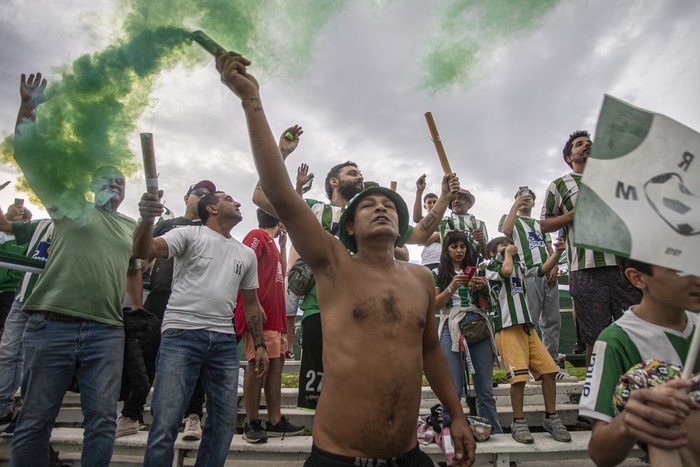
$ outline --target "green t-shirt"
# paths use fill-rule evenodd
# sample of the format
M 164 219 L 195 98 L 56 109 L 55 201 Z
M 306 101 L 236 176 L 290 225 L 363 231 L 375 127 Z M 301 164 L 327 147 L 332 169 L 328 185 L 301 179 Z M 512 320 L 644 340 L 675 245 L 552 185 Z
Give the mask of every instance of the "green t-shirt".
M 23 311 L 50 311 L 108 324 L 123 326 L 123 319 L 121 307 L 126 289 L 126 275 L 129 268 L 137 269 L 140 262 L 131 260 L 132 237 L 137 224 L 134 220 L 119 213 L 110 213 L 98 208 L 91 208 L 85 217 L 76 220 L 65 217 L 54 220 L 54 233 L 50 255 L 43 273 L 40 277 L 31 296 L 25 302 Z
M 693 332 L 699 320 L 696 313 L 686 312 L 687 320 L 686 328 L 680 332 L 650 323 L 638 317 L 633 311 L 634 306 L 619 319 L 605 329 L 599 336 L 594 346 L 579 405 L 579 415 L 598 420 L 609 422 L 614 418 L 613 395 L 620 377 L 632 367 L 646 360 L 654 359 L 683 367 L 690 348 Z M 700 359 L 697 359 L 693 373 L 700 372 Z

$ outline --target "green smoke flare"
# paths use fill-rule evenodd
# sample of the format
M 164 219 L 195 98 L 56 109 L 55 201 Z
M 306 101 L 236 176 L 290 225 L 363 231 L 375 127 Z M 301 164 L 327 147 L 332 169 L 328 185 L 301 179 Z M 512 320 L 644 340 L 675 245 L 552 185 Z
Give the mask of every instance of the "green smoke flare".
M 427 51 L 424 58 L 426 74 L 421 81 L 419 88 L 433 93 L 452 88 L 461 88 L 468 89 L 485 76 L 484 67 L 490 60 L 490 54 L 499 46 L 505 45 L 519 35 L 538 26 L 540 20 L 558 4 L 560 0 L 449 0 L 442 3 L 441 18 L 435 30 L 436 32 L 427 44 Z
M 290 3 L 283 1 L 267 2 L 204 0 L 193 2 L 189 0 L 131 0 L 116 14 L 124 19 L 124 35 L 105 50 L 81 56 L 71 64 L 58 69 L 59 78 L 51 80 L 47 93 L 49 100 L 39 107 L 37 123 L 24 123 L 15 143 L 16 158 L 26 178 L 18 183 L 19 190 L 31 187 L 45 205 L 59 207 L 64 216 L 79 217 L 83 212 L 92 172 L 102 165 L 114 165 L 128 175 L 139 168 L 133 153 L 129 150 L 128 141 L 136 137 L 135 122 L 149 104 L 148 98 L 159 73 L 183 61 L 190 66 L 211 59 L 198 47 L 189 47 L 191 31 L 201 28 L 224 46 L 242 53 L 254 62 L 257 75 L 268 76 L 283 67 L 287 76 L 309 62 L 321 27 L 344 7 L 344 2 L 311 1 Z M 0 147 L 4 162 L 13 162 L 13 141 L 8 136 Z

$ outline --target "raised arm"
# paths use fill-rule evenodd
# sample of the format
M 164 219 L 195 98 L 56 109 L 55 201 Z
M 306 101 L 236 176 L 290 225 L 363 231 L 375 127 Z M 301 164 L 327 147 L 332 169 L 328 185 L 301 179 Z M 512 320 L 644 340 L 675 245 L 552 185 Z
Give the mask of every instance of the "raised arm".
M 47 85 L 47 80 L 43 78 L 40 72 L 35 74 L 30 74 L 28 78 L 25 74 L 21 74 L 20 89 L 20 93 L 21 101 L 17 117 L 15 130 L 19 131 L 20 124 L 26 121 L 32 122 L 36 121 L 36 115 L 35 110 L 45 99 L 44 91 Z
M 300 140 L 300 136 L 304 133 L 302 127 L 298 125 L 295 125 L 286 129 L 279 138 L 278 147 L 283 161 L 296 149 Z M 252 200 L 254 204 L 273 216 L 279 218 L 270 202 L 261 186 L 259 181 L 254 191 Z M 291 139 L 287 136 L 292 135 Z
M 559 237 L 556 244 L 554 246 L 554 251 L 545 262 L 542 267 L 542 271 L 543 275 L 547 274 L 554 269 L 558 267 L 558 263 L 561 256 L 563 252 L 566 248 L 565 240 L 561 237 Z
M 503 223 L 503 224 L 499 230 L 505 235 L 512 238 L 513 231 L 518 212 L 521 207 L 527 206 L 531 199 L 532 198 L 528 195 L 524 197 L 518 194 L 510 210 Z
M 517 246 L 510 244 L 503 250 L 503 255 L 504 259 L 501 268 L 501 274 L 505 277 L 510 277 L 513 272 L 513 256 L 517 254 Z
M 139 206 L 139 211 L 141 216 L 141 220 L 135 231 L 132 246 L 132 256 L 150 262 L 152 258 L 161 257 L 167 257 L 169 252 L 168 246 L 164 239 L 157 237 L 153 238 L 153 230 L 155 218 L 163 214 L 164 208 L 160 201 L 160 196 L 146 192 L 142 196 Z
M 329 252 L 334 252 L 348 254 L 340 242 L 324 230 L 302 198 L 298 196 L 289 180 L 284 162 L 265 115 L 259 93 L 257 81 L 248 73 L 246 67 L 251 63 L 238 54 L 231 52 L 224 54 L 218 54 L 216 58 L 217 69 L 221 75 L 221 80 L 241 99 L 248 127 L 252 152 L 262 187 L 267 198 L 293 240 L 296 249 L 315 272 L 331 261 L 333 257 Z
M 442 184 L 442 189 L 441 194 L 433 208 L 418 224 L 412 231 L 405 243 L 410 244 L 425 244 L 428 239 L 437 229 L 441 220 L 445 213 L 451 200 L 459 189 L 459 178 L 454 174 L 443 175 Z
M 426 187 L 426 183 L 425 180 L 427 175 L 423 174 L 416 180 L 416 190 L 413 208 L 413 215 L 412 213 L 413 222 L 418 223 L 423 219 L 422 208 L 422 196 Z

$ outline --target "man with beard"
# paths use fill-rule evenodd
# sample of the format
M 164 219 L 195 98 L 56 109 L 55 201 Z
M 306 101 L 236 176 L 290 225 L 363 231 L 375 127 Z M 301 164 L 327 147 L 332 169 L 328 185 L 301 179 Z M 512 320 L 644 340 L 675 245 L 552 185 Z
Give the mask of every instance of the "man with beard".
M 621 316 L 624 310 L 639 303 L 641 299 L 640 292 L 629 284 L 617 268 L 614 255 L 574 246 L 573 225 L 575 213 L 575 205 L 579 190 L 581 179 L 592 145 L 589 133 L 583 129 L 570 134 L 563 150 L 563 158 L 573 171 L 552 182 L 547 189 L 541 215 L 540 226 L 543 233 L 552 232 L 562 229 L 566 238 L 567 256 L 570 274 L 570 293 L 576 306 L 577 314 L 576 318 L 583 341 L 586 345 L 586 365 L 589 365 L 594 343 L 602 331 L 613 321 Z
M 64 396 L 75 377 L 81 392 L 81 406 L 84 417 L 84 433 L 81 454 L 81 466 L 108 466 L 111 459 L 115 434 L 117 406 L 124 358 L 124 323 L 121 304 L 127 289 L 134 308 L 141 306 L 141 276 L 140 263 L 131 257 L 131 240 L 137 223 L 117 211 L 125 196 L 125 175 L 114 166 L 103 166 L 93 172 L 90 188 L 95 194 L 92 205 L 83 199 L 77 201 L 81 215 L 72 217 L 60 207 L 61 198 L 46 188 L 46 182 L 32 164 L 32 156 L 27 147 L 37 135 L 36 108 L 42 101 L 47 82 L 40 73 L 21 77 L 21 103 L 18 114 L 15 138 L 15 158 L 25 174 L 30 185 L 54 220 L 54 233 L 51 252 L 41 277 L 22 310 L 29 315 L 23 338 L 25 356 L 22 382 L 24 401 L 12 442 L 10 466 L 48 465 L 49 459 L 49 439 Z M 77 180 L 61 180 L 68 187 Z
M 304 297 L 300 305 L 302 312 L 302 340 L 303 349 L 299 377 L 298 407 L 306 409 L 315 409 L 323 386 L 322 337 L 320 312 L 315 285 Z M 364 189 L 364 178 L 356 163 L 351 161 L 346 161 L 331 168 L 325 179 L 325 191 L 330 203 L 312 199 L 304 199 L 325 230 L 337 237 L 341 211 L 352 198 Z M 448 197 L 451 189 L 457 190 L 460 184 L 456 176 L 450 180 L 445 176 L 442 183 L 442 194 L 430 212 L 421 220 L 415 229 L 409 228 L 410 232 L 404 243 L 409 244 L 423 244 L 437 228 L 439 221 L 446 209 L 449 202 Z M 282 155 L 285 159 L 297 146 L 303 130 L 298 125 L 285 130 L 278 143 Z M 253 202 L 267 212 L 278 217 L 258 183 L 253 196 Z M 293 135 L 295 140 L 288 140 L 287 134 Z

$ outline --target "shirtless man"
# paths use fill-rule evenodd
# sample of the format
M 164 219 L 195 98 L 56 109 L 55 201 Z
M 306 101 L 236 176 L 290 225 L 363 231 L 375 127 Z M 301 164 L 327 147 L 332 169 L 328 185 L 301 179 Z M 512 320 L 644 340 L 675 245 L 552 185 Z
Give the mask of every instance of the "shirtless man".
M 324 316 L 322 320 L 325 370 L 324 387 L 318 404 L 314 422 L 312 453 L 305 465 L 352 465 L 358 461 L 365 464 L 383 460 L 390 465 L 433 465 L 432 461 L 417 448 L 416 421 L 421 401 L 421 374 L 424 370 L 433 389 L 452 417 L 452 435 L 455 445 L 455 465 L 469 465 L 474 462 L 475 444 L 454 389 L 444 356 L 440 350 L 434 316 L 434 288 L 429 272 L 424 268 L 394 259 L 394 246 L 408 231 L 408 211 L 401 197 L 387 188 L 375 187 L 365 190 L 347 205 L 340 223 L 341 242 L 323 230 L 304 201 L 295 194 L 278 148 L 264 113 L 255 79 L 246 72 L 249 61 L 234 52 L 217 55 L 216 63 L 222 80 L 242 101 L 248 125 L 253 154 L 264 191 L 289 232 L 300 254 L 310 266 L 316 278 L 319 304 Z M 347 248 L 358 252 L 351 256 Z

